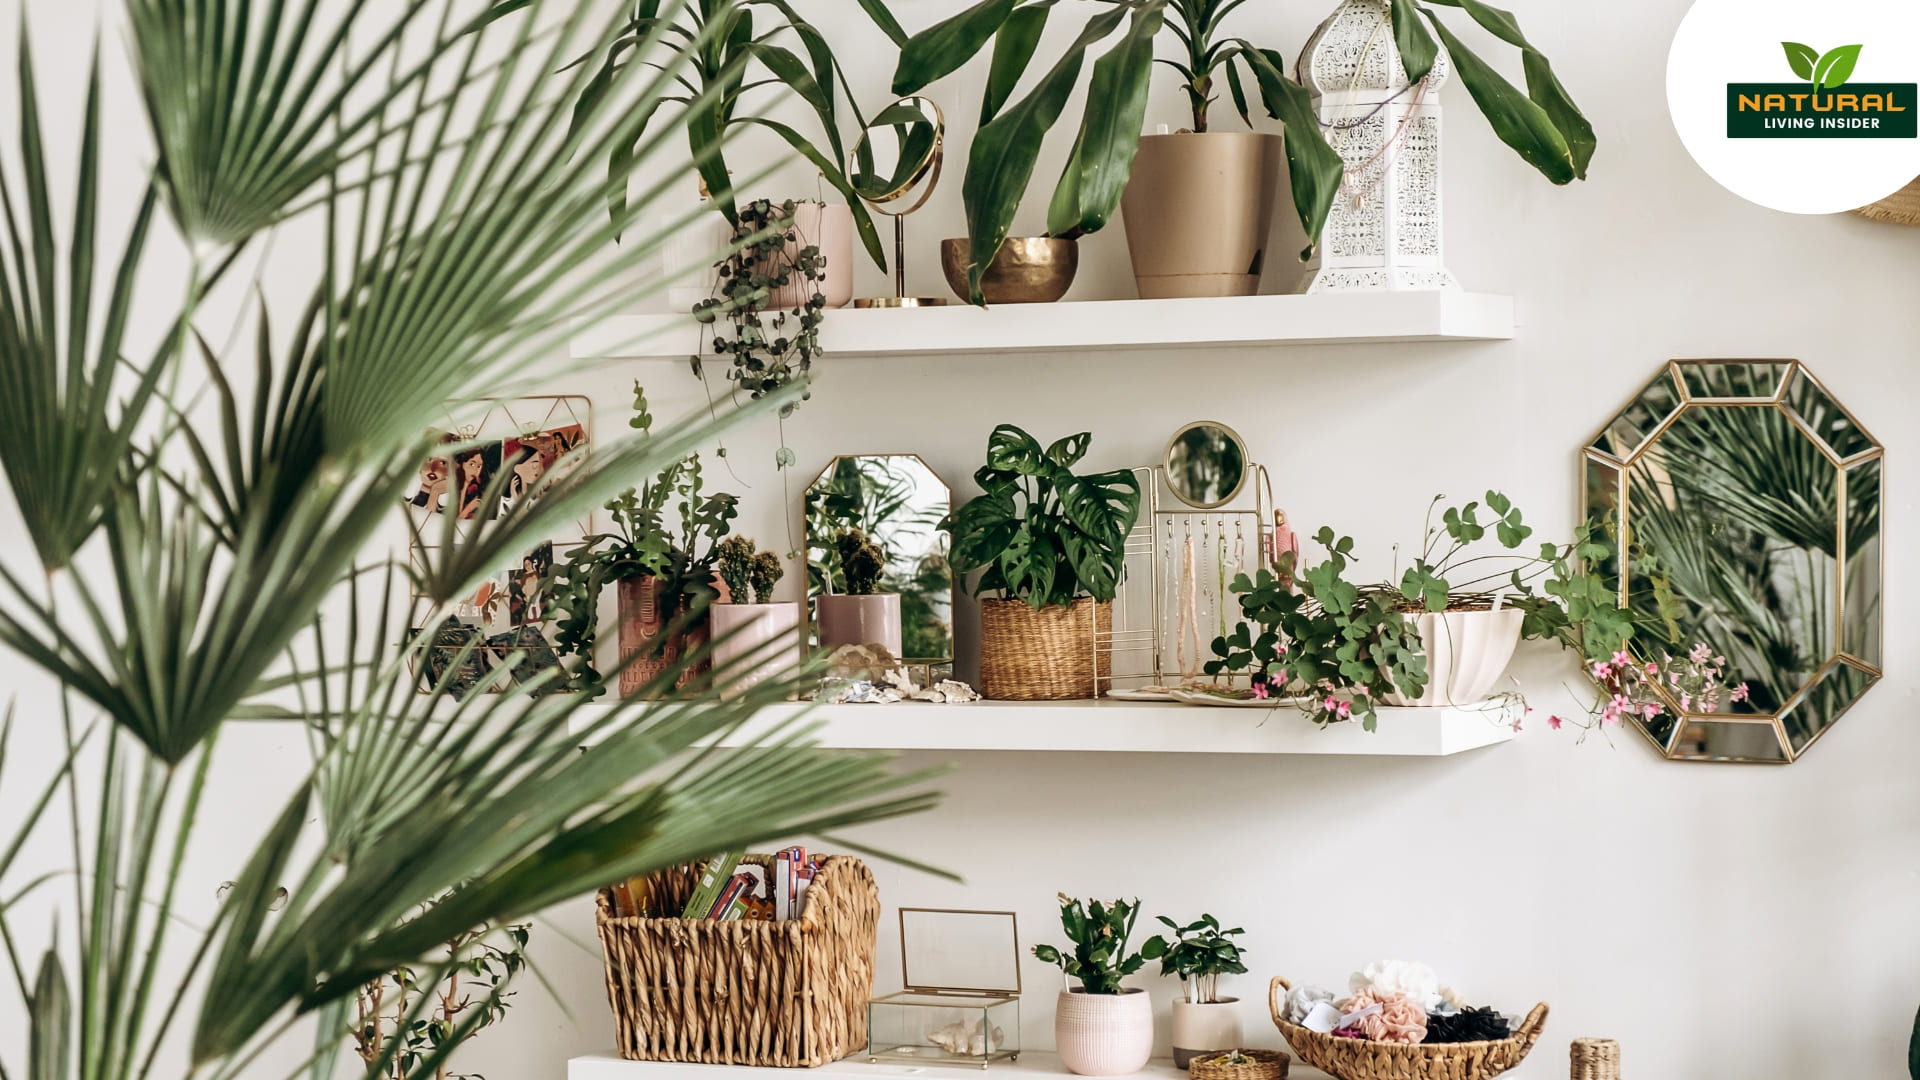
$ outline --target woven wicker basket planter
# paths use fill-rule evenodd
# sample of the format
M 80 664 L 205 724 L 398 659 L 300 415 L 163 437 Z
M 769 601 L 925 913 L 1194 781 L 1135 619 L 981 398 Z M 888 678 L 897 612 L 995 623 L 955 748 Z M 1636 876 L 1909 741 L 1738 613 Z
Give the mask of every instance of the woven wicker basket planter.
M 1537 1004 L 1510 1038 L 1502 1040 L 1436 1044 L 1398 1044 L 1340 1037 L 1319 1033 L 1286 1021 L 1281 992 L 1292 988 L 1284 978 L 1275 976 L 1270 984 L 1270 1010 L 1276 1027 L 1302 1062 L 1340 1080 L 1485 1080 L 1518 1066 L 1538 1040 L 1549 1010 L 1545 1003 Z
M 1112 604 L 1081 597 L 1068 606 L 1051 606 L 1035 609 L 1022 600 L 990 599 L 981 602 L 981 670 L 979 690 L 984 698 L 1000 700 L 1063 700 L 1096 698 L 1111 682 Z
M 1189 1063 L 1188 1069 L 1190 1080 L 1286 1080 L 1291 1059 L 1285 1052 L 1257 1049 L 1244 1049 L 1237 1052 L 1251 1060 L 1238 1064 L 1218 1063 L 1214 1059 L 1222 1055 L 1210 1054 L 1195 1057 Z
M 847 856 L 828 856 L 808 890 L 803 918 L 791 921 L 723 921 L 616 915 L 610 891 L 597 896 L 597 919 L 619 1054 L 625 1059 L 761 1066 L 816 1067 L 865 1048 L 880 905 L 874 878 L 863 862 Z M 697 865 L 655 874 L 649 890 L 654 911 L 678 910 L 692 892 Z M 749 856 L 744 861 L 769 866 L 768 856 Z

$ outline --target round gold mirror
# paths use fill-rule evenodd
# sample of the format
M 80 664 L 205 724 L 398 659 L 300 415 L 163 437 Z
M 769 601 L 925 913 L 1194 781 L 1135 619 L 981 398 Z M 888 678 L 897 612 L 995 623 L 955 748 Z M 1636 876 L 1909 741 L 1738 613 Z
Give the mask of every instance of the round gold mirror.
M 1169 488 L 1182 502 L 1199 509 L 1214 509 L 1225 505 L 1238 495 L 1246 483 L 1248 469 L 1245 443 L 1232 429 L 1218 422 L 1196 421 L 1181 428 L 1169 442 L 1164 457 L 1164 470 Z
M 945 299 L 908 297 L 906 293 L 904 259 L 904 217 L 923 206 L 938 184 L 943 159 L 944 117 L 936 103 L 922 96 L 898 99 L 873 117 L 854 146 L 850 182 L 853 189 L 873 210 L 894 217 L 894 297 L 856 299 L 855 307 L 943 306 Z

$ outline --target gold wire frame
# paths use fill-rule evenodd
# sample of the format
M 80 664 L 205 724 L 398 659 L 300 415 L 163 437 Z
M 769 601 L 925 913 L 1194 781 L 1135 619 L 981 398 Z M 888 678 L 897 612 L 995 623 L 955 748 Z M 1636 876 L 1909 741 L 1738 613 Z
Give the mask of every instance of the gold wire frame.
M 1147 511 L 1126 538 L 1125 559 L 1130 575 L 1134 566 L 1145 563 L 1148 590 L 1147 627 L 1135 626 L 1131 605 L 1126 603 L 1126 580 L 1116 595 L 1111 632 L 1102 635 L 1096 620 L 1091 633 L 1096 674 L 1103 653 L 1115 669 L 1122 655 L 1144 656 L 1149 662 L 1146 672 L 1095 678 L 1100 695 L 1124 680 L 1160 685 L 1179 673 L 1168 670 L 1165 661 L 1162 597 L 1168 568 L 1161 564 L 1159 541 L 1161 530 L 1190 526 L 1195 519 L 1202 519 L 1223 533 L 1229 526 L 1240 530 L 1254 542 L 1254 570 L 1272 567 L 1271 539 L 1276 517 L 1269 473 L 1263 465 L 1248 459 L 1245 478 L 1226 502 L 1210 509 L 1172 508 L 1163 503 L 1162 490 L 1168 490 L 1162 466 L 1134 468 L 1147 492 Z M 1231 505 L 1250 497 L 1251 509 Z
M 1582 451 L 1579 482 L 1581 521 L 1593 524 L 1595 490 L 1605 492 L 1620 517 L 1616 536 L 1610 539 L 1618 565 L 1617 602 L 1625 609 L 1634 595 L 1628 552 L 1632 544 L 1631 495 L 1633 470 L 1686 412 L 1709 408 L 1766 408 L 1779 410 L 1835 470 L 1835 554 L 1833 570 L 1832 652 L 1770 713 L 1704 713 L 1682 709 L 1669 688 L 1655 686 L 1674 722 L 1664 737 L 1642 718 L 1634 717 L 1632 725 L 1669 759 L 1787 765 L 1803 756 L 1882 677 L 1882 665 L 1847 652 L 1848 581 L 1848 512 L 1852 471 L 1872 462 L 1876 470 L 1873 496 L 1878 507 L 1871 636 L 1884 656 L 1884 613 L 1879 604 L 1885 570 L 1884 448 L 1800 361 L 1791 359 L 1684 359 L 1669 361 L 1592 437 Z M 1783 719 L 1807 704 L 1815 689 L 1843 668 L 1865 678 L 1858 691 L 1796 747 Z M 1777 757 L 1691 752 L 1685 736 L 1697 727 L 1707 736 L 1717 724 L 1769 727 L 1778 748 Z M 1791 395 L 1802 385 L 1809 388 L 1848 425 L 1863 447 L 1841 455 L 1796 409 Z M 1712 368 L 1743 369 L 1746 382 L 1770 368 L 1771 389 L 1765 393 L 1717 394 L 1695 390 L 1710 379 L 1689 377 Z M 1621 429 L 1634 436 L 1628 443 L 1615 434 Z

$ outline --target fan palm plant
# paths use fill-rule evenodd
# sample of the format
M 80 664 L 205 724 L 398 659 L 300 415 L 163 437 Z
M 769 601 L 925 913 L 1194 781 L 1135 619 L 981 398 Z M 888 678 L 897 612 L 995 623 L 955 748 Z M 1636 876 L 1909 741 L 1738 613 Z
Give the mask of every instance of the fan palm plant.
M 59 746 L 59 764 L 22 794 L 26 811 L 0 839 L 0 942 L 30 1029 L 26 1046 L 0 1046 L 0 1075 L 45 1080 L 240 1076 L 314 1014 L 313 1075 L 331 1074 L 358 988 L 404 965 L 435 979 L 452 963 L 441 946 L 478 928 L 502 926 L 599 885 L 712 853 L 923 809 L 935 797 L 878 758 L 811 751 L 805 728 L 786 727 L 730 757 L 695 749 L 744 723 L 778 687 L 732 700 L 590 709 L 588 695 L 543 693 L 558 671 L 455 702 L 446 677 L 420 693 L 415 672 L 434 630 L 481 579 L 585 511 L 713 438 L 723 426 L 780 408 L 798 387 L 701 426 L 678 425 L 550 471 L 490 521 L 444 520 L 436 546 L 408 554 L 399 503 L 422 461 L 443 452 L 428 428 L 545 379 L 574 319 L 602 317 L 632 297 L 617 281 L 662 239 L 611 245 L 683 172 L 644 190 L 609 221 L 609 194 L 659 153 L 666 136 L 640 129 L 704 40 L 648 38 L 593 104 L 568 118 L 592 73 L 565 60 L 613 41 L 624 20 L 542 0 L 490 7 L 440 0 L 331 4 L 316 0 L 126 0 L 127 40 L 151 138 L 152 173 L 117 242 L 105 242 L 108 172 L 97 62 L 88 81 L 72 188 L 56 188 L 28 34 L 18 48 L 17 138 L 0 149 L 0 462 L 38 567 L 0 563 L 0 642 L 59 683 L 59 716 L 12 714 L 0 734 L 0 761 L 15 726 Z M 204 928 L 178 925 L 185 854 L 209 841 L 200 810 L 220 732 L 238 720 L 297 722 L 311 735 L 318 762 L 272 811 L 215 917 Z M 311 245 L 295 253 L 307 297 L 291 319 L 272 320 L 266 299 L 250 305 L 234 267 L 267 254 L 281 228 Z M 69 844 L 61 872 L 20 882 L 22 854 L 43 830 Z M 200 332 L 211 312 L 250 309 L 252 331 L 217 349 Z M 56 932 L 43 942 L 22 935 L 19 907 L 56 904 Z M 135 332 L 134 309 L 170 309 L 150 341 Z M 407 1071 L 431 1076 L 471 1025 Z M 610 178 L 605 164 L 621 144 L 635 148 Z M 184 276 L 168 261 L 175 239 L 187 254 Z M 54 901 L 46 883 L 65 878 L 73 894 Z M 485 494 L 497 506 L 510 469 Z

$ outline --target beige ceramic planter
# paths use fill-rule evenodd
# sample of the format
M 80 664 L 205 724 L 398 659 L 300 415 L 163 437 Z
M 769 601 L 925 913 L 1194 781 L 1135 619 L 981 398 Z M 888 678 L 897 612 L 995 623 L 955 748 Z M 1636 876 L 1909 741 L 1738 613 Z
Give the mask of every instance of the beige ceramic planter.
M 1173 1001 L 1171 1014 L 1172 1026 L 1171 1038 L 1174 1061 L 1177 1068 L 1185 1069 L 1192 1058 L 1209 1053 L 1241 1048 L 1243 1040 L 1237 998 L 1227 997 L 1211 1003 L 1191 1002 L 1178 999 Z
M 830 594 L 816 597 L 816 610 L 821 647 L 830 650 L 846 645 L 882 645 L 896 659 L 901 658 L 903 636 L 900 595 L 892 593 L 865 595 Z
M 792 674 L 799 662 L 798 644 L 799 606 L 792 601 L 761 604 L 721 603 L 709 608 L 710 629 L 714 642 L 713 661 L 716 671 L 724 672 L 728 680 L 720 689 L 723 697 L 733 697 L 763 681 Z
M 1058 995 L 1055 1018 L 1055 1047 L 1064 1065 L 1075 1074 L 1086 1076 L 1118 1076 L 1136 1074 L 1149 1062 L 1153 1043 L 1153 1013 L 1151 999 L 1142 989 L 1128 989 L 1117 995 L 1096 995 L 1077 990 L 1062 990 Z
M 1240 296 L 1257 293 L 1266 260 L 1266 247 L 1281 182 L 1282 138 L 1278 135 L 1244 132 L 1142 135 L 1121 205 L 1137 289 L 1142 298 Z
M 851 210 L 844 203 L 796 202 L 793 220 L 798 239 L 788 245 L 789 253 L 797 255 L 800 248 L 809 245 L 817 246 L 825 262 L 821 281 L 809 284 L 796 270 L 789 284 L 770 291 L 765 307 L 769 310 L 789 310 L 804 305 L 815 286 L 821 293 L 827 308 L 843 308 L 853 299 L 854 225 Z

